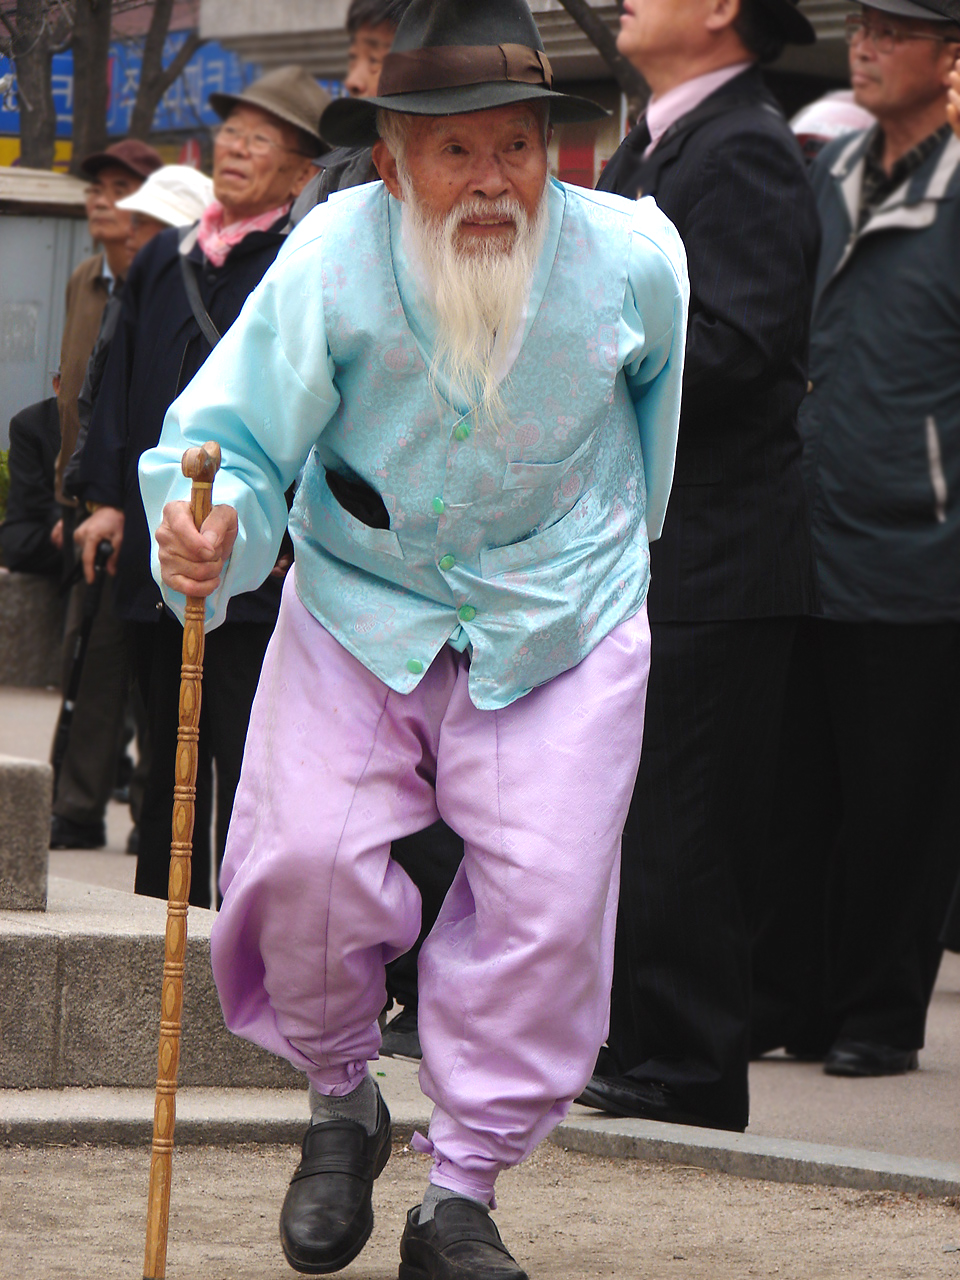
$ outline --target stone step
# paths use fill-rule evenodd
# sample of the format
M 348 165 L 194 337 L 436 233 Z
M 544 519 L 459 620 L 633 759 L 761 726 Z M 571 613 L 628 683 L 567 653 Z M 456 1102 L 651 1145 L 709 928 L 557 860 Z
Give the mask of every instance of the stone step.
M 0 910 L 21 911 L 44 911 L 46 903 L 48 858 L 53 771 L 47 764 L 0 755 Z
M 167 905 L 161 901 L 50 877 L 45 913 L 0 910 L 0 1088 L 47 1089 L 100 1086 L 153 1088 L 156 1080 L 160 1001 Z M 302 1076 L 287 1063 L 229 1034 L 225 1029 L 210 967 L 209 942 L 214 912 L 190 908 L 185 969 L 183 1028 L 179 1083 L 185 1086 L 302 1088 Z
M 61 677 L 62 645 L 65 605 L 56 581 L 32 574 L 14 573 L 0 566 L 0 686 L 41 687 L 59 684 Z

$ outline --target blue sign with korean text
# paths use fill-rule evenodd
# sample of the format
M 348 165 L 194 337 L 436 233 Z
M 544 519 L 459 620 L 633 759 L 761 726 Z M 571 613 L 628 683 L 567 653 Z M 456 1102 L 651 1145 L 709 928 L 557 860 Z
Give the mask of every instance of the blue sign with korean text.
M 209 95 L 216 92 L 239 93 L 260 75 L 260 67 L 243 62 L 236 54 L 213 42 L 199 47 L 184 72 L 165 94 L 154 117 L 153 131 L 192 131 L 217 124 L 218 118 L 208 105 Z M 128 134 L 141 71 L 143 40 L 113 42 L 110 51 L 108 69 L 109 93 L 107 124 L 109 136 L 118 137 Z M 57 138 L 69 138 L 72 133 L 73 111 L 73 56 L 70 50 L 54 55 L 52 62 L 53 90 L 57 119 Z M 0 79 L 11 73 L 14 79 L 6 92 L 0 95 L 0 135 L 18 135 L 20 124 L 15 69 L 10 59 L 0 56 Z M 168 66 L 189 36 L 187 31 L 170 33 L 165 44 L 164 64 Z M 321 82 L 334 97 L 343 91 L 339 83 Z

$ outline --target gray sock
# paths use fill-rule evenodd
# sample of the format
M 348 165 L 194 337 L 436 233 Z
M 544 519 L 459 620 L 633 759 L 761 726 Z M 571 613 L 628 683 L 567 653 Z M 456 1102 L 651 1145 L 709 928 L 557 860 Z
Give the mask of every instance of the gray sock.
M 378 1103 L 378 1091 L 373 1080 L 369 1075 L 365 1075 L 358 1087 L 348 1094 L 343 1096 L 320 1095 L 311 1085 L 309 1089 L 309 1103 L 311 1111 L 311 1123 L 315 1124 L 336 1119 L 343 1119 L 360 1123 L 370 1135 L 375 1131 L 377 1123 Z
M 461 1198 L 479 1204 L 486 1210 L 490 1207 L 483 1202 L 459 1193 L 431 1184 L 426 1189 L 420 1209 L 419 1220 L 421 1224 L 432 1220 L 437 1206 L 443 1201 L 454 1198 Z

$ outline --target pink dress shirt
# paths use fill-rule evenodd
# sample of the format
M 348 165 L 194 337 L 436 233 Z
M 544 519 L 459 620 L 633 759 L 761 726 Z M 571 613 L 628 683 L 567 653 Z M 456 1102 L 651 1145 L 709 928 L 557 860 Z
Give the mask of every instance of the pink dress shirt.
M 651 97 L 646 110 L 646 120 L 652 139 L 644 155 L 645 159 L 653 151 L 669 128 L 677 121 L 692 111 L 717 90 L 753 65 L 750 60 L 732 64 L 681 83 L 660 96 Z

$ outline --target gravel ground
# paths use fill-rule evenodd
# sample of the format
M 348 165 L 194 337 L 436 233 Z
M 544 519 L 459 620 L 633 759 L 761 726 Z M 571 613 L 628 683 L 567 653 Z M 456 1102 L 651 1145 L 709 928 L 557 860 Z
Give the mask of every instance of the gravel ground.
M 498 1222 L 506 1242 L 533 1280 L 583 1280 L 587 1277 L 616 1277 L 623 1280 L 742 1280 L 746 1277 L 777 1277 L 781 1280 L 933 1280 L 960 1276 L 960 1201 L 934 1201 L 912 1196 L 756 1182 L 684 1168 L 591 1158 L 544 1145 L 525 1166 L 500 1178 Z M 149 1153 L 140 1149 L 80 1148 L 0 1148 L 0 1277 L 4 1280 L 135 1280 L 141 1276 Z M 277 1213 L 298 1153 L 290 1147 L 184 1148 L 176 1151 L 166 1280 L 282 1280 L 293 1275 L 284 1262 L 277 1239 Z M 364 1254 L 341 1274 L 348 1280 L 396 1280 L 399 1237 L 407 1209 L 420 1199 L 428 1167 L 426 1159 L 398 1146 L 375 1191 L 376 1227 Z

